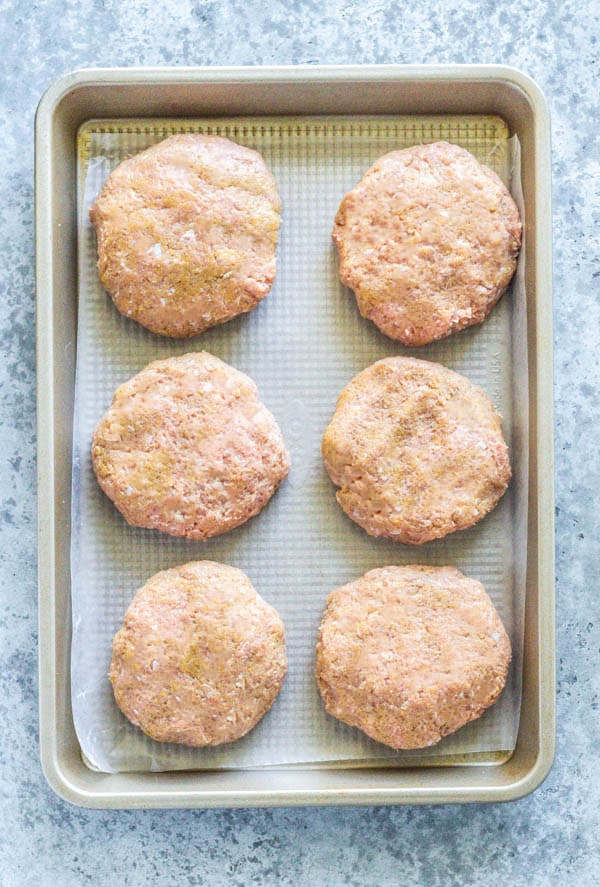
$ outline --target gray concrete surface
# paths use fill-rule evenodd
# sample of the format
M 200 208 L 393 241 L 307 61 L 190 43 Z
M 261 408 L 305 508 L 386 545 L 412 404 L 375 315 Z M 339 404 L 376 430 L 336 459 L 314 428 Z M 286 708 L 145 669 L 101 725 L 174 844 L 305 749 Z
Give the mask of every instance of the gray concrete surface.
M 4 887 L 94 885 L 436 885 L 600 885 L 599 675 L 600 619 L 598 612 L 599 471 L 599 301 L 600 146 L 598 139 L 600 5 L 596 2 L 522 0 L 400 3 L 387 0 L 348 2 L 221 0 L 166 0 L 162 2 L 102 0 L 19 2 L 0 0 L 0 346 L 1 569 L 0 660 L 0 882 Z M 38 763 L 33 252 L 33 114 L 42 91 L 63 72 L 83 66 L 309 63 L 502 62 L 520 67 L 534 77 L 547 94 L 553 119 L 557 481 L 558 705 L 559 727 L 557 761 L 545 784 L 529 798 L 507 805 L 454 807 L 219 811 L 105 812 L 78 809 L 59 800 L 46 785 Z

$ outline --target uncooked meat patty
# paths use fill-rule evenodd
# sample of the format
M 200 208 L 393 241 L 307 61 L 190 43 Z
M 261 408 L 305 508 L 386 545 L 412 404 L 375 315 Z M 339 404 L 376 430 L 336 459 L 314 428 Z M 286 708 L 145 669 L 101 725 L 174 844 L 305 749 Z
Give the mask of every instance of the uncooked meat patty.
M 270 290 L 276 273 L 276 252 L 281 205 L 275 180 L 258 152 L 217 136 L 186 134 L 172 136 L 123 162 L 110 174 L 90 212 L 97 233 L 99 277 L 120 312 L 158 334 L 185 339 L 254 308 Z
M 506 489 L 511 475 L 507 446 L 502 435 L 500 418 L 486 394 L 463 376 L 437 363 L 402 357 L 391 357 L 379 361 L 358 374 L 345 388 L 339 398 L 333 418 L 324 435 L 322 451 L 328 474 L 339 489 L 337 499 L 346 514 L 372 535 L 389 537 L 405 543 L 420 544 L 473 525 L 494 508 Z
M 135 596 L 126 613 L 123 626 L 114 637 L 110 677 L 117 704 L 129 720 L 155 740 L 195 746 L 218 745 L 236 740 L 252 729 L 272 705 L 282 686 L 287 667 L 284 627 L 278 613 L 258 595 L 246 575 L 237 568 L 201 560 L 155 574 Z
M 426 344 L 484 320 L 507 287 L 513 275 L 521 242 L 521 223 L 516 205 L 500 178 L 462 147 L 442 142 L 394 151 L 383 156 L 368 170 L 359 184 L 344 197 L 335 219 L 333 238 L 338 250 L 341 280 L 355 292 L 361 314 L 375 323 L 384 334 L 409 346 Z
M 426 748 L 476 718 L 497 700 L 505 684 L 511 655 L 510 642 L 499 616 L 482 585 L 451 567 L 409 566 L 377 568 L 330 594 L 317 641 L 316 678 L 327 712 L 340 720 L 363 731 L 370 737 L 396 749 Z
M 289 471 L 289 458 L 276 420 L 260 402 L 256 386 L 250 378 L 205 351 L 154 362 L 116 390 L 111 406 L 93 433 L 92 460 L 100 486 L 130 524 L 192 539 L 206 539 L 239 526 L 262 509 Z

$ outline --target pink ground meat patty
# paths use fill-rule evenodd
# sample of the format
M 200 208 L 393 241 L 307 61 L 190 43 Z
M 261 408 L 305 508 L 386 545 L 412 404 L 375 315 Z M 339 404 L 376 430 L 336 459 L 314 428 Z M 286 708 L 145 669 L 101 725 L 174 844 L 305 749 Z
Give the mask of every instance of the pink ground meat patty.
M 510 640 L 493 605 L 482 585 L 451 567 L 411 566 L 378 568 L 331 593 L 319 632 L 316 657 L 316 678 L 325 707 L 332 716 L 365 732 L 368 736 L 395 749 L 414 749 L 428 747 L 483 714 L 498 698 L 505 685 L 511 654 Z
M 256 386 L 250 378 L 205 351 L 157 361 L 118 388 L 109 409 L 94 431 L 91 460 L 100 486 L 130 525 L 154 529 L 176 536 L 202 540 L 232 530 L 260 512 L 289 472 L 289 457 L 275 419 L 260 402 Z
M 338 250 L 341 281 L 355 292 L 361 315 L 373 321 L 384 334 L 409 346 L 423 345 L 484 320 L 507 287 L 513 275 L 521 243 L 521 223 L 517 206 L 499 177 L 462 147 L 442 142 L 394 151 L 380 158 L 342 201 L 335 220 L 333 238 Z
M 338 486 L 337 500 L 347 515 L 371 535 L 388 537 L 407 544 L 421 544 L 473 525 L 494 508 L 505 491 L 511 475 L 508 450 L 502 434 L 500 418 L 486 394 L 463 376 L 437 363 L 402 357 L 391 357 L 379 361 L 358 374 L 345 388 L 339 398 L 334 415 L 323 437 L 322 452 L 327 470 L 334 484 Z
M 120 312 L 158 334 L 179 338 L 191 337 L 254 308 L 271 289 L 276 273 L 276 254 L 281 204 L 275 180 L 258 152 L 215 135 L 182 134 L 169 137 L 120 164 L 109 176 L 90 212 L 98 240 L 98 267 L 100 279 Z
M 284 628 L 278 613 L 258 595 L 246 575 L 239 569 L 208 561 L 190 563 L 154 575 L 135 596 L 126 613 L 123 626 L 114 637 L 110 677 L 116 702 L 128 719 L 155 740 L 199 747 L 235 741 L 250 731 L 270 708 L 281 689 L 287 668 Z

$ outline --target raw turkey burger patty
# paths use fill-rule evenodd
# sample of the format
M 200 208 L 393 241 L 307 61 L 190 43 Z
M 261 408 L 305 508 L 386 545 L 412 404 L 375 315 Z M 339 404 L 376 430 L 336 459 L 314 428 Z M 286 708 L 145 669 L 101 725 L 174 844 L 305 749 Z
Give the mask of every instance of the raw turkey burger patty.
M 130 525 L 160 530 L 171 535 L 203 540 L 225 532 L 244 523 L 263 508 L 289 471 L 289 458 L 276 420 L 260 402 L 256 385 L 250 378 L 205 351 L 154 362 L 118 388 L 109 409 L 94 431 L 91 460 L 100 485 Z
M 511 655 L 510 642 L 500 618 L 482 585 L 451 567 L 411 566 L 389 566 L 374 570 L 331 593 L 319 632 L 316 663 L 317 681 L 327 712 L 345 723 L 359 728 L 372 738 L 396 749 L 426 748 L 476 718 L 497 700 L 505 684 Z
M 276 252 L 281 206 L 276 181 L 258 152 L 216 135 L 184 134 L 169 137 L 121 163 L 109 176 L 90 212 L 98 240 L 98 275 L 119 310 L 155 333 L 178 338 L 187 338 L 254 308 L 271 289 L 276 272 Z
M 114 637 L 110 677 L 117 704 L 130 721 L 155 740 L 195 746 L 217 745 L 237 740 L 255 726 L 272 705 L 282 686 L 287 667 L 284 628 L 278 613 L 258 595 L 246 575 L 237 568 L 202 560 L 155 574 L 136 595 L 126 613 L 123 626 Z
M 514 273 L 521 242 L 521 223 L 516 205 L 500 178 L 461 146 L 440 142 L 391 152 L 377 160 L 357 186 L 344 197 L 337 214 L 332 236 L 339 253 L 340 275 L 343 283 L 354 291 L 361 315 L 373 321 L 384 334 L 409 346 L 426 344 L 484 320 L 508 285 Z
M 371 535 L 389 537 L 404 543 L 420 544 L 473 525 L 494 508 L 506 489 L 511 473 L 507 447 L 502 434 L 500 418 L 486 394 L 463 376 L 437 363 L 402 357 L 391 357 L 379 361 L 358 374 L 345 388 L 339 398 L 333 418 L 324 435 L 322 451 L 328 474 L 338 487 L 337 498 L 345 513 Z

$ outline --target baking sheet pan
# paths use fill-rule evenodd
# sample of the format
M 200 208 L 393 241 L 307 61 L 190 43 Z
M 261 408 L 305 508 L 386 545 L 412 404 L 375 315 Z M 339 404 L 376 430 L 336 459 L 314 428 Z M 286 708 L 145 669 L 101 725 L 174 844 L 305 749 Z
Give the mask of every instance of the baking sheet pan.
M 553 742 L 552 496 L 551 473 L 551 343 L 548 202 L 549 141 L 544 101 L 534 84 L 517 71 L 493 67 L 413 68 L 376 66 L 367 68 L 237 69 L 207 69 L 83 72 L 67 77 L 48 91 L 38 110 L 36 149 L 39 391 L 40 463 L 47 467 L 40 475 L 40 538 L 41 736 L 43 768 L 58 792 L 79 803 L 103 806 L 202 806 L 256 804 L 407 802 L 500 799 L 519 796 L 538 784 L 551 765 Z M 474 113 L 501 114 L 523 143 L 523 183 L 528 222 L 527 309 L 531 434 L 524 662 L 523 713 L 516 748 L 509 760 L 494 753 L 474 755 L 455 767 L 396 768 L 383 766 L 362 771 L 331 765 L 315 771 L 309 766 L 279 770 L 275 784 L 266 771 L 142 774 L 95 774 L 83 765 L 72 724 L 68 686 L 69 627 L 68 622 L 69 462 L 65 463 L 64 442 L 68 442 L 73 404 L 74 365 L 76 184 L 73 177 L 77 128 L 92 116 L 131 118 L 144 114 L 157 118 L 170 114 L 207 118 L 225 111 L 247 114 L 250 109 L 255 113 L 338 114 Z

